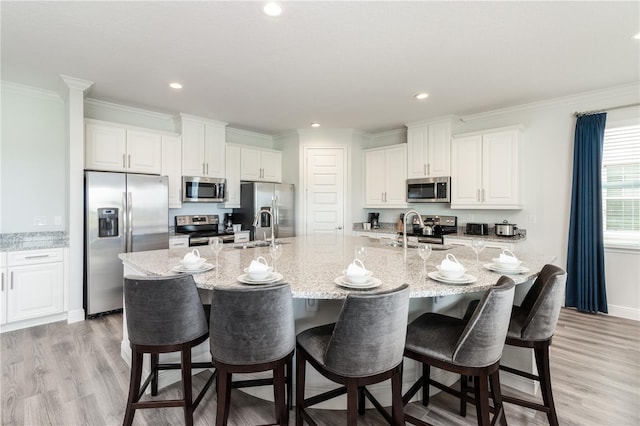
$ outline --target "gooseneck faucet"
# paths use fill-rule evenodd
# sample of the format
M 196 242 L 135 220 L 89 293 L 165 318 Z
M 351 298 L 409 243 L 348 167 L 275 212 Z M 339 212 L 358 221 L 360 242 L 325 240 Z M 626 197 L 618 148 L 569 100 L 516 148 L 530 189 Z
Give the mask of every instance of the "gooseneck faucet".
M 264 213 L 268 214 L 270 216 L 270 220 L 271 238 L 272 244 L 275 244 L 274 220 L 274 218 L 273 214 L 270 210 L 266 209 L 262 209 L 257 212 L 253 222 L 253 226 L 257 228 L 260 222 L 261 215 Z M 265 240 L 266 242 L 266 237 Z
M 413 215 L 417 216 L 421 227 L 424 227 L 425 225 L 420 214 L 420 213 L 415 210 L 408 210 L 408 211 L 404 213 L 403 226 L 403 246 L 405 249 L 408 247 L 407 238 L 407 220 L 409 216 Z

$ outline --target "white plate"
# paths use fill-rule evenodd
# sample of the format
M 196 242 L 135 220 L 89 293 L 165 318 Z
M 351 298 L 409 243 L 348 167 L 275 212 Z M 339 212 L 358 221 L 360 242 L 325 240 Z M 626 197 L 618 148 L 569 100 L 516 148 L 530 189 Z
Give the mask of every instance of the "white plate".
M 453 279 L 454 278 L 446 278 L 442 276 L 436 271 L 432 272 L 429 272 L 428 275 L 431 279 L 445 283 L 450 284 L 467 284 L 472 283 L 477 281 L 477 278 L 475 276 L 468 274 L 464 274 L 462 277 Z
M 492 263 L 482 265 L 487 269 L 496 272 L 506 274 L 519 274 L 529 272 L 528 268 L 521 266 L 516 267 L 518 268 L 508 269 L 504 269 Z
M 354 284 L 347 282 L 344 276 L 340 276 L 333 281 L 338 285 L 346 288 L 355 289 L 370 289 L 378 287 L 382 284 L 381 280 L 373 277 L 370 277 L 365 283 L 359 284 Z
M 259 280 L 254 280 L 249 278 L 248 274 L 244 274 L 240 275 L 237 279 L 241 283 L 253 285 L 265 284 L 269 284 L 274 283 L 281 280 L 284 277 L 280 273 L 272 272 L 265 279 Z
M 208 263 L 204 263 L 200 268 L 194 269 L 188 269 L 181 265 L 175 266 L 175 267 L 171 269 L 176 272 L 185 273 L 200 273 L 208 271 L 216 267 L 215 266 L 215 265 Z

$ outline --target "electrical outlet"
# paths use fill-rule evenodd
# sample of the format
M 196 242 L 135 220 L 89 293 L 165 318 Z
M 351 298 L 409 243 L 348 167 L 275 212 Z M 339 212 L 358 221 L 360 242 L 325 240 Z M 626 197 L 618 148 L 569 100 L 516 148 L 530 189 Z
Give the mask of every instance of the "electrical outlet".
M 537 223 L 537 219 L 536 215 L 529 215 L 529 223 L 531 224 L 535 224 Z
M 46 226 L 46 216 L 35 216 L 33 220 L 33 225 L 36 226 Z

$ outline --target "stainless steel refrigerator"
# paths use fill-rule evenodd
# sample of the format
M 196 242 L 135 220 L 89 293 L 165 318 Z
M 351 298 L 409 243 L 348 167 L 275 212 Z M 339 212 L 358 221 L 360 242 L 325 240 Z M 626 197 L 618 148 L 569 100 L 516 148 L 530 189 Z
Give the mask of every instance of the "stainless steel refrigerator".
M 241 207 L 233 210 L 234 222 L 242 224 L 242 229 L 251 231 L 250 238 L 259 240 L 271 238 L 271 216 L 265 213 L 261 214 L 257 227 L 252 226 L 256 215 L 262 209 L 268 210 L 273 214 L 275 238 L 291 237 L 295 235 L 294 184 L 287 184 L 252 182 L 241 182 Z
M 159 176 L 102 172 L 85 172 L 85 213 L 84 302 L 85 312 L 88 317 L 123 308 L 123 263 L 118 257 L 119 253 L 151 250 L 168 248 L 168 182 L 166 176 Z

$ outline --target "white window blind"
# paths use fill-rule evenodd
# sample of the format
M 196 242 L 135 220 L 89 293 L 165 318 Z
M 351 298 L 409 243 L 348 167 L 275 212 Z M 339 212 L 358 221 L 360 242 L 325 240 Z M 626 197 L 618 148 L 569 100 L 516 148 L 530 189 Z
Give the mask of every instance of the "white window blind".
M 617 127 L 606 129 L 604 138 L 602 172 L 604 233 L 605 243 L 612 244 L 629 244 L 640 245 L 640 126 L 633 126 Z

